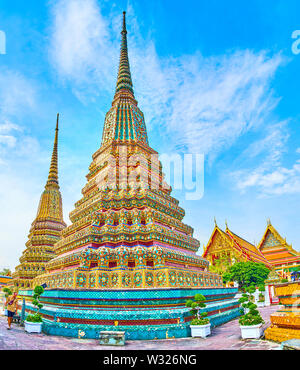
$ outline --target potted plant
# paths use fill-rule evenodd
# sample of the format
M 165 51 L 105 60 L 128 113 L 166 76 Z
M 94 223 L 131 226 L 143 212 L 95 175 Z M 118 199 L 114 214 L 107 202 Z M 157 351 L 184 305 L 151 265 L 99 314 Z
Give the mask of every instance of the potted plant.
M 8 287 L 4 287 L 3 290 L 4 294 L 5 292 L 5 296 L 6 300 L 11 294 L 12 296 L 12 292 Z M 4 308 L 4 315 L 6 316 L 8 315 L 6 305 Z
M 43 293 L 44 291 L 43 287 L 39 286 L 36 286 L 34 290 L 32 304 L 37 308 L 37 312 L 35 314 L 27 316 L 25 322 L 25 331 L 29 333 L 41 333 L 43 321 L 42 322 L 42 317 L 39 312 L 39 311 L 43 306 L 40 302 L 40 297 Z
M 249 292 L 254 290 L 252 289 L 248 289 L 248 294 L 244 293 L 242 297 L 239 300 L 243 308 L 242 313 L 245 313 L 239 319 L 240 328 L 241 330 L 241 334 L 243 339 L 258 339 L 262 336 L 263 332 L 262 326 L 264 321 L 257 309 L 257 305 L 252 302 L 253 298 L 252 294 Z
M 206 307 L 205 303 L 206 299 L 203 295 L 199 294 L 195 294 L 194 301 L 189 299 L 186 303 L 186 307 L 190 308 L 190 311 L 193 316 L 197 316 L 191 321 L 190 325 L 192 338 L 193 337 L 198 337 L 205 338 L 209 335 L 211 334 L 211 325 L 209 320 L 207 317 L 207 312 L 200 312 L 201 310 L 202 309 Z

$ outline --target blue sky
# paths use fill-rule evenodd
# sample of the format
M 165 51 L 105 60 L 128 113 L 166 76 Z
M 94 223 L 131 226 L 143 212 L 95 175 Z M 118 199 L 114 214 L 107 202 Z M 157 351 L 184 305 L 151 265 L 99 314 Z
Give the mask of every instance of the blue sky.
M 127 10 L 129 54 L 136 97 L 145 116 L 151 146 L 161 153 L 189 152 L 205 154 L 205 190 L 203 198 L 197 201 L 187 201 L 181 191 L 173 192 L 186 211 L 185 222 L 192 225 L 202 246 L 208 242 L 216 218 L 222 228 L 226 219 L 231 229 L 251 242 L 260 242 L 269 217 L 276 228 L 296 249 L 300 251 L 300 145 L 299 114 L 300 56 L 292 53 L 292 32 L 300 29 L 300 3 L 296 0 L 254 0 L 250 1 L 220 0 L 188 0 L 184 3 L 176 0 L 152 0 L 110 1 L 100 0 L 14 1 L 0 0 L 0 30 L 6 33 L 6 54 L 0 56 L 0 267 L 14 268 L 24 248 L 31 223 L 35 216 L 40 195 L 46 181 L 52 149 L 56 112 L 61 114 L 59 153 L 60 184 L 63 198 L 65 221 L 69 223 L 68 214 L 80 196 L 92 155 L 100 145 L 105 113 L 110 107 L 114 91 L 118 65 L 122 11 Z

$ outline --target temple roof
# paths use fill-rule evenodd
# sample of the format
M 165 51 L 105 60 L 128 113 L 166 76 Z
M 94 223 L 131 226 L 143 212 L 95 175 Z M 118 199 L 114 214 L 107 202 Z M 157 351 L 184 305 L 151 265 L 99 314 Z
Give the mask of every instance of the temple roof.
M 265 257 L 271 263 L 275 265 L 290 262 L 300 262 L 300 253 L 293 249 L 292 246 L 287 243 L 285 239 L 281 237 L 281 236 L 271 223 L 270 221 L 269 221 L 264 234 L 258 246 L 258 248 Z
M 231 246 L 243 255 L 248 259 L 258 263 L 262 263 L 271 268 L 270 264 L 260 251 L 252 244 L 231 231 L 227 226 L 225 232 L 216 225 L 208 243 L 203 255 L 204 259 L 208 254 L 210 248 L 213 243 L 214 237 L 218 232 L 225 240 L 231 244 Z

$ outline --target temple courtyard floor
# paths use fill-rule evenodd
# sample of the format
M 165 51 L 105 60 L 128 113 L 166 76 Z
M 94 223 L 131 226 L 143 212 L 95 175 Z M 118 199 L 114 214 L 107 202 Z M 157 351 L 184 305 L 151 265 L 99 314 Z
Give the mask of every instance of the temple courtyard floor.
M 264 340 L 242 340 L 240 336 L 240 332 L 238 320 L 234 320 L 212 330 L 212 335 L 205 339 L 197 338 L 187 338 L 144 341 L 127 341 L 124 347 L 100 346 L 97 340 L 68 338 L 62 337 L 50 336 L 43 334 L 29 334 L 25 332 L 24 328 L 13 323 L 11 331 L 7 330 L 6 317 L 0 315 L 0 350 L 115 350 L 113 349 L 124 350 L 277 350 L 281 349 L 280 344 Z M 264 329 L 270 325 L 270 314 L 277 311 L 280 306 L 272 306 L 259 309 L 265 321 Z

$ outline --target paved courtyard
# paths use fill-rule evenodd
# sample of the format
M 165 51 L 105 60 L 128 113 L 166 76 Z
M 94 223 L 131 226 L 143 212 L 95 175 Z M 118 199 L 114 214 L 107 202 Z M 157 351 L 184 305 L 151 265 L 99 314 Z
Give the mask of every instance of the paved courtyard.
M 14 323 L 11 331 L 6 330 L 6 317 L 0 316 L 0 350 L 95 350 L 111 350 L 115 349 L 132 350 L 229 350 L 273 350 L 280 349 L 280 344 L 275 343 L 263 340 L 241 340 L 238 320 L 234 320 L 219 327 L 213 329 L 211 336 L 206 339 L 196 338 L 175 339 L 144 341 L 127 341 L 125 347 L 100 346 L 97 340 L 81 339 L 48 336 L 44 334 L 29 334 L 25 332 L 23 328 Z M 259 309 L 265 321 L 265 328 L 270 325 L 270 314 L 278 310 L 278 306 Z

